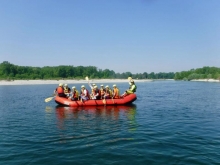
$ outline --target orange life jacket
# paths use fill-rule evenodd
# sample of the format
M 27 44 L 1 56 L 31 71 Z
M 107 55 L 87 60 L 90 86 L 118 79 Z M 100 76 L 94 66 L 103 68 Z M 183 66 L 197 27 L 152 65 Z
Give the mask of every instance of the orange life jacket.
M 63 88 L 59 86 L 58 88 L 57 86 L 57 93 L 60 94 L 64 93 L 64 92 Z
M 120 98 L 119 95 L 120 97 L 119 89 L 118 88 L 114 88 L 113 90 L 114 98 L 116 99 Z

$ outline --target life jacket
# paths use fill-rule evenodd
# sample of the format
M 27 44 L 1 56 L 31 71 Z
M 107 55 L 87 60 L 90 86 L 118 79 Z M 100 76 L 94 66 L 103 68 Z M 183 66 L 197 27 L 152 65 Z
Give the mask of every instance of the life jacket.
M 56 90 L 58 94 L 60 94 L 64 93 L 64 91 L 63 87 L 59 87 L 61 86 L 57 87 L 57 90 Z
M 100 96 L 103 96 L 105 93 L 105 91 L 102 87 L 99 91 Z
M 112 93 L 110 89 L 106 90 L 105 91 L 105 95 L 111 97 L 111 96 Z
M 79 94 L 79 93 L 76 89 L 73 93 L 73 98 L 77 98 L 78 100 Z
M 91 91 L 91 94 L 95 94 L 95 90 L 93 88 Z
M 112 97 L 113 95 L 113 93 L 111 89 L 109 87 L 109 96 Z
M 115 99 L 120 98 L 119 95 L 120 97 L 120 92 L 118 88 L 114 88 L 113 90 L 114 98 L 117 98 Z
M 64 93 L 70 93 L 70 91 L 68 87 L 66 89 L 64 86 Z
M 90 97 L 91 99 L 95 96 L 96 92 L 95 94 L 95 89 L 92 89 Z
M 136 92 L 137 87 L 134 83 L 133 85 L 136 87 L 134 87 L 133 92 Z

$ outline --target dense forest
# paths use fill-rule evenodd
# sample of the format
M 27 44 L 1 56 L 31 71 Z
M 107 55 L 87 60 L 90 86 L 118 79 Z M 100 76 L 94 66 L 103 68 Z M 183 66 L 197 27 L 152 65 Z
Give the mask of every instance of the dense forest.
M 110 78 L 111 79 L 127 79 L 127 77 L 131 77 L 135 79 L 173 79 L 175 75 L 176 74 L 172 72 L 168 73 L 153 73 L 155 72 L 147 73 L 146 72 L 142 73 L 133 74 L 130 72 L 120 73 L 116 73 L 112 70 L 107 69 L 103 70 L 101 69 L 97 69 L 97 67 L 93 66 L 49 66 L 41 67 L 21 66 L 15 65 L 10 63 L 6 61 L 4 61 L 4 62 L 0 64 L 0 79 L 4 80 L 25 79 L 23 80 L 32 79 L 83 79 L 87 76 L 89 76 L 89 78 L 104 79 Z
M 32 79 L 83 79 L 87 76 L 93 79 L 115 79 L 113 78 L 120 79 L 126 79 L 127 77 L 131 77 L 135 79 L 170 79 L 181 80 L 204 79 L 220 79 L 220 68 L 214 67 L 205 67 L 196 69 L 192 69 L 188 71 L 176 72 L 177 73 L 172 72 L 166 73 L 163 72 L 157 73 L 152 72 L 150 73 L 145 72 L 143 73 L 132 74 L 131 72 L 116 73 L 112 70 L 107 69 L 101 70 L 103 69 L 98 69 L 94 66 L 49 66 L 41 67 L 21 66 L 15 65 L 5 61 L 0 64 L 0 79 L 3 80 L 25 79 L 23 80 Z

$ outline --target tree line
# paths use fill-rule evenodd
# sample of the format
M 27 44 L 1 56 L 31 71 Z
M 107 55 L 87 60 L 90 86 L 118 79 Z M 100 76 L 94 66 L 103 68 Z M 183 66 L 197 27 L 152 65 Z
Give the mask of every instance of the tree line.
M 210 67 L 206 66 L 206 67 L 196 69 L 192 69 L 188 71 L 176 72 L 175 75 L 174 79 L 177 80 L 187 80 L 189 81 L 195 79 L 219 79 L 220 81 L 220 68 L 216 67 Z
M 147 72 L 141 73 L 133 74 L 130 72 L 116 73 L 112 70 L 106 69 L 103 70 L 98 68 L 94 66 L 63 66 L 65 65 L 57 66 L 33 67 L 29 66 L 20 66 L 12 64 L 7 61 L 5 61 L 0 64 L 0 79 L 5 80 L 14 80 L 14 79 L 18 80 L 22 79 L 26 80 L 28 79 L 32 80 L 37 79 L 70 79 L 83 79 L 87 76 L 92 79 L 128 79 L 126 78 L 131 77 L 134 79 L 173 79 L 175 75 L 175 73 L 174 72 L 164 73 L 165 72 L 155 73 L 154 72 L 148 73 Z
M 145 72 L 143 73 L 132 74 L 131 72 L 116 73 L 112 70 L 106 69 L 102 70 L 94 66 L 63 66 L 65 65 L 57 66 L 34 67 L 28 66 L 20 66 L 12 64 L 7 61 L 5 61 L 0 64 L 0 79 L 4 80 L 25 79 L 79 79 L 83 79 L 88 76 L 92 79 L 126 79 L 127 77 L 131 77 L 135 79 L 169 79 L 182 80 L 203 79 L 220 79 L 220 68 L 216 67 L 208 67 L 208 66 L 201 68 L 196 69 L 192 69 L 188 71 L 176 72 L 177 73 L 172 72 L 166 73 L 163 72 L 157 73 L 152 72 L 150 73 Z

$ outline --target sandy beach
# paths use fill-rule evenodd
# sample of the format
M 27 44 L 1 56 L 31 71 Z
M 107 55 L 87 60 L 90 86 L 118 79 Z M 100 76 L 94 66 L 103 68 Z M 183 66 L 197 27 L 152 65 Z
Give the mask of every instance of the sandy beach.
M 57 84 L 61 83 L 68 84 L 74 84 L 79 83 L 77 84 L 89 83 L 85 80 L 17 80 L 11 81 L 1 80 L 0 83 L 0 85 L 29 85 L 52 84 Z M 128 82 L 128 80 L 126 79 L 93 79 L 88 82 L 93 83 L 119 83 Z M 152 80 L 133 80 L 136 82 L 150 82 L 154 80 Z
M 89 83 L 85 80 L 16 80 L 12 81 L 0 80 L 0 85 L 29 85 L 52 84 L 57 84 L 61 83 L 66 84 L 80 84 Z M 128 80 L 126 79 L 93 79 L 88 81 L 91 83 L 119 83 L 128 82 Z M 205 82 L 220 82 L 220 80 L 210 79 L 195 79 L 190 81 Z M 144 82 L 161 81 L 159 80 L 155 80 L 145 79 L 143 80 L 133 80 L 136 82 Z M 173 79 L 165 79 L 167 80 L 174 81 Z M 164 79 L 163 80 L 164 82 Z
M 193 81 L 206 82 L 220 82 L 220 80 L 212 79 L 193 79 L 195 80 L 190 80 Z

